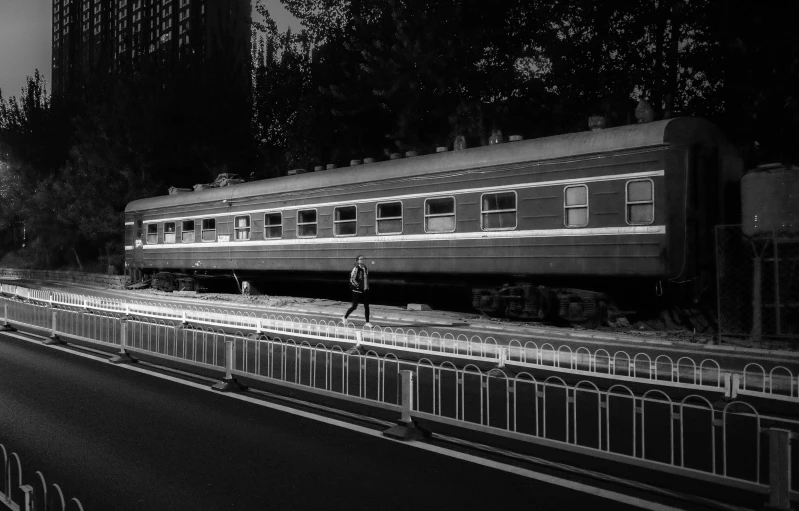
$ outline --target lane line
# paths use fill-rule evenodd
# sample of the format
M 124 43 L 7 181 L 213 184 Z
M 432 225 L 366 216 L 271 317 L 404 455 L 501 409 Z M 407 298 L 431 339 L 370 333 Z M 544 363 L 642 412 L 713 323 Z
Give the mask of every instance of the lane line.
M 210 388 L 210 386 L 189 381 L 132 365 L 123 364 L 118 367 L 218 395 L 279 411 L 356 432 L 376 438 L 426 451 L 524 477 L 533 480 L 562 487 L 620 503 L 655 511 L 683 511 L 683 508 L 673 507 L 661 503 L 550 475 L 508 464 L 491 460 L 414 440 L 406 441 L 396 440 L 385 436 L 379 431 L 347 422 L 278 404 L 268 402 L 245 395 L 233 393 L 224 394 Z M 108 359 L 74 350 L 64 346 L 52 345 L 42 345 L 40 341 L 11 332 L 0 332 L 0 334 L 100 362 L 109 363 Z

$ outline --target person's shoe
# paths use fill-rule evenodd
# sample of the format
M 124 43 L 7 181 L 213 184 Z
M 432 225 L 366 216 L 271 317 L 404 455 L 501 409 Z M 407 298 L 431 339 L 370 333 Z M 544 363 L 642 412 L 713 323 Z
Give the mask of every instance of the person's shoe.
M 372 328 L 372 324 L 370 322 L 366 322 L 363 327 Z
M 347 320 L 348 321 L 346 316 L 342 316 L 341 319 L 342 323 L 345 325 L 347 324 Z

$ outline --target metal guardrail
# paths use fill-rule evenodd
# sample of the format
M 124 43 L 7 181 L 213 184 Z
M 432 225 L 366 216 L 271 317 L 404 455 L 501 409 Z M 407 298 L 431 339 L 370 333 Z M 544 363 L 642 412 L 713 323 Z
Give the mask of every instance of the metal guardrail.
M 172 321 L 148 318 L 130 319 L 109 313 L 89 314 L 74 302 L 71 309 L 52 309 L 48 306 L 1 298 L 4 314 L 1 326 L 11 321 L 48 329 L 47 318 L 53 339 L 66 335 L 120 349 L 119 361 L 130 360 L 130 354 L 143 353 L 224 373 L 225 386 L 234 382 L 238 376 L 341 399 L 352 400 L 399 414 L 404 427 L 413 429 L 413 419 L 478 431 L 482 433 L 560 449 L 770 495 L 771 506 L 787 510 L 791 499 L 799 499 L 799 493 L 792 489 L 790 443 L 797 436 L 786 427 L 766 427 L 754 406 L 735 399 L 734 375 L 724 374 L 719 378 L 730 401 L 719 409 L 705 397 L 694 393 L 676 402 L 660 389 L 652 389 L 639 396 L 627 385 L 616 384 L 604 391 L 587 379 L 571 385 L 556 375 L 539 380 L 529 372 L 515 373 L 503 367 L 510 353 L 507 349 L 498 351 L 497 367 L 484 372 L 474 363 L 458 368 L 450 361 L 435 363 L 427 358 L 414 362 L 399 360 L 392 352 L 380 356 L 374 349 L 385 344 L 370 342 L 367 332 L 320 324 L 325 339 L 335 339 L 335 346 L 278 338 L 268 339 L 259 334 L 230 333 L 208 327 L 184 324 L 177 313 Z M 336 331 L 347 334 L 336 338 Z
M 61 488 L 55 483 L 48 487 L 44 475 L 39 471 L 34 472 L 37 477 L 33 485 L 23 484 L 21 460 L 15 451 L 9 454 L 4 445 L 0 443 L 0 451 L 2 455 L 2 491 L 0 491 L 0 504 L 12 511 L 83 511 L 83 506 L 76 497 L 66 501 Z
M 503 361 L 521 370 L 545 368 L 556 373 L 594 374 L 626 381 L 640 379 L 664 385 L 672 384 L 710 388 L 729 393 L 722 375 L 726 373 L 740 377 L 731 384 L 739 382 L 741 393 L 799 403 L 799 376 L 784 366 L 775 366 L 769 370 L 756 363 L 749 364 L 741 371 L 723 369 L 718 362 L 710 358 L 697 361 L 687 356 L 674 360 L 666 355 L 659 355 L 653 359 L 646 353 L 629 353 L 623 350 L 613 352 L 600 348 L 592 351 L 585 347 L 574 349 L 566 345 L 556 346 L 548 342 L 540 344 L 530 341 L 511 340 L 507 347 L 499 345 L 494 337 L 487 337 L 431 333 L 411 329 L 375 327 L 359 331 L 339 323 L 302 319 L 288 315 L 231 314 L 220 309 L 155 304 L 87 296 L 43 290 L 33 290 L 14 285 L 0 284 L 0 292 L 24 300 L 61 309 L 92 311 L 99 314 L 136 316 L 150 320 L 177 321 L 181 323 L 220 329 L 233 329 L 274 336 L 295 335 L 313 342 L 346 339 L 354 342 L 356 333 L 366 342 L 376 346 L 455 357 L 466 363 L 473 360 Z M 14 319 L 47 328 L 43 316 L 28 320 Z

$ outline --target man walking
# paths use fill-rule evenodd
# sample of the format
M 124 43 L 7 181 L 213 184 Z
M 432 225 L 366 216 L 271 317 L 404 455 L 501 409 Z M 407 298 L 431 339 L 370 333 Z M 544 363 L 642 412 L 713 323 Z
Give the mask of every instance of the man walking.
M 369 294 L 368 269 L 364 263 L 364 256 L 360 255 L 356 258 L 356 263 L 350 274 L 350 285 L 352 292 L 352 305 L 347 311 L 341 319 L 346 326 L 348 316 L 356 309 L 358 304 L 362 303 L 364 307 L 366 322 L 364 326 L 371 328 L 372 326 L 369 320 Z

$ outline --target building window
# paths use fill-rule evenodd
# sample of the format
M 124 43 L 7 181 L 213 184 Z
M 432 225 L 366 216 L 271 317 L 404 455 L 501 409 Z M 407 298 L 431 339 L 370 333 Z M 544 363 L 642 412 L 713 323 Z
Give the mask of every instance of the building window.
M 451 197 L 445 198 L 437 198 L 425 200 L 425 232 L 455 232 L 455 199 Z
M 264 217 L 264 235 L 265 239 L 273 239 L 282 238 L 282 213 L 279 212 L 275 213 L 266 213 Z
M 146 243 L 149 244 L 157 244 L 158 240 L 158 228 L 157 224 L 153 223 L 147 224 L 147 228 Z
M 567 227 L 584 227 L 588 225 L 588 189 L 586 185 L 577 185 L 564 188 L 564 222 Z
M 481 226 L 483 230 L 512 230 L 516 228 L 517 222 L 517 198 L 515 192 L 503 192 L 497 193 L 483 194 L 481 200 Z
M 356 206 L 344 206 L 334 208 L 334 236 L 355 236 L 357 233 L 357 211 Z
M 216 241 L 216 234 L 215 219 L 211 218 L 207 219 L 202 219 L 202 232 L 201 234 L 203 242 L 211 242 Z
M 195 241 L 195 224 L 194 220 L 185 220 L 182 222 L 181 241 L 184 243 L 191 243 Z
M 317 237 L 317 212 L 314 208 L 310 210 L 302 210 L 298 211 L 297 220 L 297 234 L 299 238 Z
M 376 217 L 377 221 L 376 230 L 377 234 L 400 234 L 403 229 L 403 219 L 402 202 L 394 202 L 377 204 L 377 210 Z
M 245 241 L 250 239 L 250 215 L 245 215 L 243 216 L 236 216 L 234 220 L 234 224 L 235 240 L 241 241 Z
M 628 224 L 635 225 L 645 225 L 652 224 L 654 220 L 654 206 L 653 181 L 649 179 L 628 181 L 626 185 L 626 209 L 627 215 L 626 220 Z
M 175 222 L 168 222 L 164 224 L 164 243 L 175 243 L 176 239 L 176 226 Z

